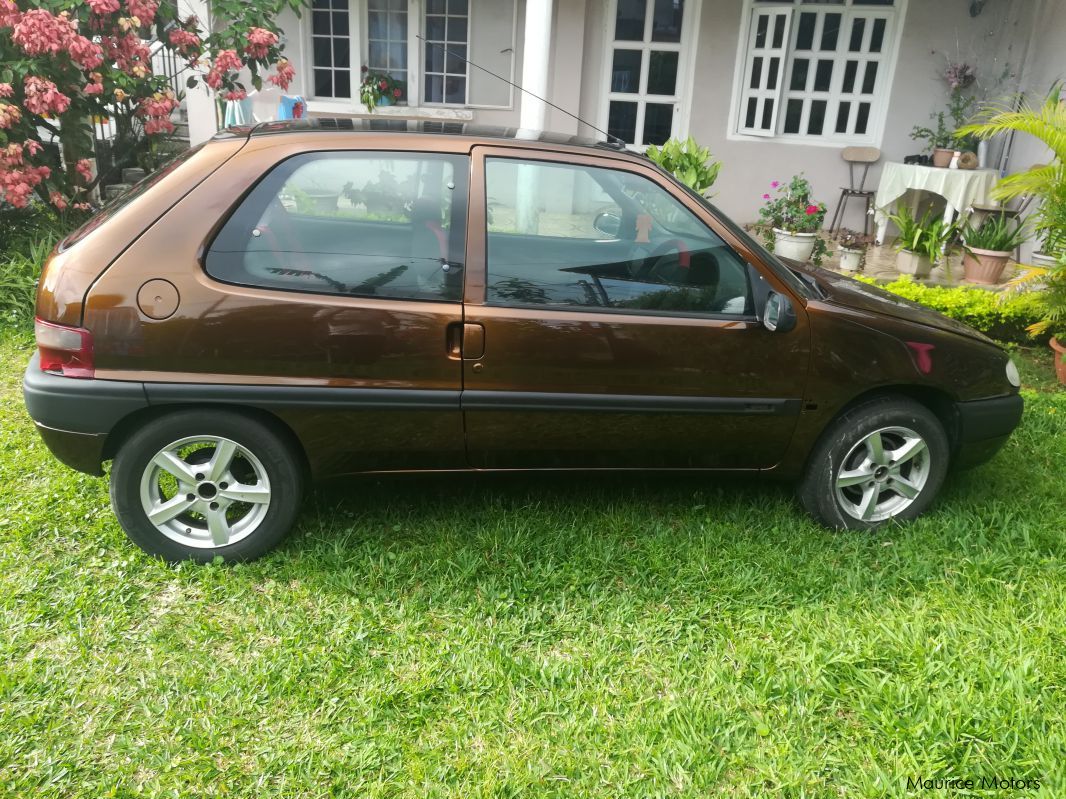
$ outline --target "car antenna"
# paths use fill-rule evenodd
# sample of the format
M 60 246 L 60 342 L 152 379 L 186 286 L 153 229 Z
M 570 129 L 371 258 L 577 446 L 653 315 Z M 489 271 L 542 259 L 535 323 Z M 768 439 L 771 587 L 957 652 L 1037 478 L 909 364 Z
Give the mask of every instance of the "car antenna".
M 518 84 L 470 60 L 463 56 L 449 50 L 441 43 L 428 41 L 422 35 L 416 34 L 416 38 L 441 49 L 446 54 L 459 59 L 484 72 L 537 99 L 551 107 L 578 121 L 578 122 L 607 137 L 608 144 L 625 146 L 624 140 L 617 136 L 601 129 L 578 116 L 548 100 L 524 88 Z

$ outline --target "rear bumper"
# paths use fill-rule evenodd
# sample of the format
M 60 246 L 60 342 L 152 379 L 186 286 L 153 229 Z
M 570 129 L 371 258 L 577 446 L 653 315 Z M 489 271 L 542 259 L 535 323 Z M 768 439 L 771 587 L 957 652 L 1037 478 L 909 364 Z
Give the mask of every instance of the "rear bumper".
M 33 355 L 24 376 L 23 393 L 26 407 L 46 445 L 57 459 L 74 469 L 94 475 L 102 474 L 102 458 L 107 437 L 122 418 L 149 405 L 142 383 L 68 378 L 40 371 L 37 355 Z
M 959 468 L 968 468 L 979 465 L 992 458 L 1005 443 L 1022 418 L 1024 402 L 1019 394 L 995 398 L 955 403 L 958 424 L 954 461 Z

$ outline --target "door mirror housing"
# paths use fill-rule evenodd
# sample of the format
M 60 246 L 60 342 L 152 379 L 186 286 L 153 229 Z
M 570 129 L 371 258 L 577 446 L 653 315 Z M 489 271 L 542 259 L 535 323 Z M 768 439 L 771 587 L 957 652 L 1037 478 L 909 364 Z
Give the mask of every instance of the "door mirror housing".
M 618 215 L 606 212 L 602 212 L 597 214 L 593 221 L 593 227 L 599 232 L 611 238 L 618 238 L 620 233 L 622 220 Z
M 770 331 L 783 333 L 792 330 L 796 324 L 796 315 L 794 307 L 790 298 L 776 291 L 771 291 L 768 295 L 763 309 L 762 322 L 765 328 Z

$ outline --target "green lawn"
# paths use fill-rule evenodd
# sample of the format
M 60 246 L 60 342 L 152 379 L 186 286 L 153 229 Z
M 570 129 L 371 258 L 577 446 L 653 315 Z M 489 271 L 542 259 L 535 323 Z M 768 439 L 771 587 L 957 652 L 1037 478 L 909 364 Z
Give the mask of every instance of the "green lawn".
M 7 331 L 0 336 L 0 789 L 4 796 L 478 797 L 763 796 L 807 797 L 964 796 L 966 791 L 908 791 L 907 776 L 1038 779 L 1040 790 L 979 792 L 973 795 L 1066 796 L 1066 393 L 1054 389 L 1044 351 L 1019 353 L 1030 389 L 1024 425 L 993 463 L 951 479 L 937 510 L 913 525 L 869 535 L 828 533 L 802 517 L 785 486 L 698 476 L 461 476 L 361 480 L 318 489 L 282 551 L 250 566 L 167 567 L 127 543 L 108 508 L 106 482 L 68 471 L 49 456 L 22 409 L 19 382 L 29 339 Z

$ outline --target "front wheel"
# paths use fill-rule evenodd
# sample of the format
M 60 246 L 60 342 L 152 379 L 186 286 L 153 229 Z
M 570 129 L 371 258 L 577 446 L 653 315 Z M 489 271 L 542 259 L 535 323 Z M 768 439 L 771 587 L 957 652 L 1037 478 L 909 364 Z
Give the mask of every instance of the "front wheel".
M 290 447 L 266 425 L 236 413 L 225 411 L 182 411 L 148 423 L 125 442 L 116 455 L 111 475 L 111 501 L 118 520 L 132 541 L 149 553 L 170 561 L 191 560 L 209 562 L 219 555 L 226 561 L 242 561 L 260 557 L 279 543 L 293 523 L 299 507 L 303 480 L 300 462 Z
M 930 507 L 943 484 L 950 456 L 949 444 L 942 425 L 933 413 L 918 403 L 902 397 L 885 397 L 860 404 L 837 419 L 823 435 L 810 457 L 805 475 L 799 487 L 798 496 L 805 509 L 817 520 L 831 527 L 845 529 L 872 529 L 890 520 L 906 521 L 917 517 Z

